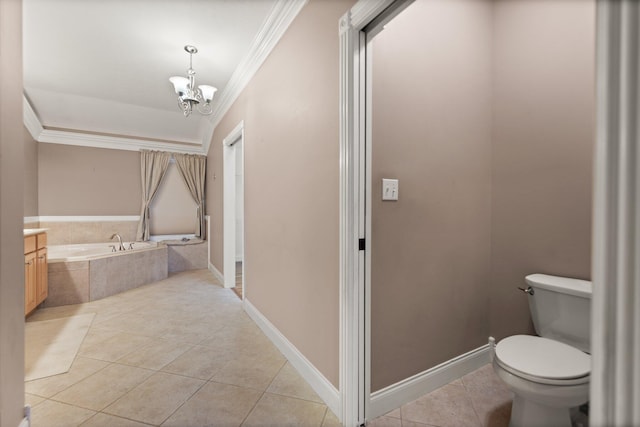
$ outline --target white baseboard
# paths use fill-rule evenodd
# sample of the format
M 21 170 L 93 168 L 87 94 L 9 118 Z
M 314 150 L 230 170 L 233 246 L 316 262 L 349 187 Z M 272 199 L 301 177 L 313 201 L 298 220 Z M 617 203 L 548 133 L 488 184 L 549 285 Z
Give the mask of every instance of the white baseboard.
M 224 277 L 210 261 L 208 264 L 208 268 L 210 272 L 214 275 L 216 279 L 220 281 L 220 284 L 224 285 Z
M 287 358 L 289 362 L 309 384 L 334 414 L 340 415 L 340 402 L 339 391 L 326 378 L 277 328 L 254 306 L 245 298 L 244 301 L 244 308 L 247 313 L 256 323 L 265 334 L 283 354 Z
M 371 420 L 414 400 L 451 382 L 485 365 L 490 362 L 490 346 L 487 344 L 443 363 L 378 391 L 372 393 L 367 419 Z

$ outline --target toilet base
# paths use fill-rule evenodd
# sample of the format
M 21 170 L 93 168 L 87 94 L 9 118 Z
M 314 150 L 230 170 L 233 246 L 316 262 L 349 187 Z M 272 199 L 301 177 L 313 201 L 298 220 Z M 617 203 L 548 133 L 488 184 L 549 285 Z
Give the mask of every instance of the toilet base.
M 572 427 L 569 408 L 561 408 L 544 405 L 526 399 L 515 393 L 512 405 L 511 416 L 509 427 Z

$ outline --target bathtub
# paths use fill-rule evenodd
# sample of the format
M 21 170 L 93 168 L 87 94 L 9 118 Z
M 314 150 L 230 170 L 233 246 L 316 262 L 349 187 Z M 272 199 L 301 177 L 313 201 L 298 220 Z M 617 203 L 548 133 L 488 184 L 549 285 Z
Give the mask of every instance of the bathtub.
M 76 261 L 86 260 L 109 256 L 127 255 L 132 251 L 138 251 L 147 249 L 158 248 L 158 242 L 123 242 L 123 246 L 125 247 L 125 251 L 118 251 L 119 242 L 112 243 L 98 243 L 80 244 L 58 245 L 48 245 L 48 263 Z
M 113 242 L 101 243 L 58 245 L 51 245 L 47 247 L 48 267 L 48 296 L 42 307 L 50 307 L 94 301 L 163 279 L 168 276 L 168 252 L 166 245 L 155 242 L 125 242 L 125 251 L 117 251 L 118 243 L 115 243 L 116 252 L 112 249 Z

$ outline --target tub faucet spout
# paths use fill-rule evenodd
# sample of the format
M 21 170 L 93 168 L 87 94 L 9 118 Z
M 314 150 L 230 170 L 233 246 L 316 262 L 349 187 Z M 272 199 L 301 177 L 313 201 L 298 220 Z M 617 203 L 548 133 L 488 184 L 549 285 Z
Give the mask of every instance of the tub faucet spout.
M 121 236 L 118 234 L 116 233 L 112 235 L 110 239 L 112 240 L 117 237 L 117 238 L 119 242 L 119 246 L 118 250 L 120 251 L 124 251 L 125 249 L 124 245 L 123 245 Z

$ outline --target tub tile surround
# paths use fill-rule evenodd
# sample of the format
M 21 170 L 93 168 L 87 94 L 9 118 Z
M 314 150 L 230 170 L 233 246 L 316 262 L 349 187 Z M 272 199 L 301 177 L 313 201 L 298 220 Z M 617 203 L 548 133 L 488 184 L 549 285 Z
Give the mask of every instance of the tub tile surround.
M 168 268 L 170 273 L 191 270 L 208 268 L 208 249 L 206 241 L 198 239 L 192 239 L 188 242 L 172 241 L 164 241 L 168 246 Z
M 54 319 L 84 313 L 95 313 L 95 318 L 69 372 L 25 383 L 26 400 L 33 406 L 33 427 L 62 426 L 186 426 L 209 425 L 244 426 L 285 425 L 328 427 L 340 426 L 338 419 L 248 316 L 244 311 L 242 303 L 230 289 L 225 289 L 208 270 L 195 270 L 171 275 L 165 279 L 99 300 L 80 304 L 38 309 L 27 321 Z M 511 395 L 495 375 L 489 364 L 478 370 L 371 422 L 369 426 L 420 427 L 428 426 L 469 425 L 481 427 L 499 427 L 508 425 Z
M 138 221 L 106 221 L 101 220 L 97 221 L 40 221 L 38 225 L 42 228 L 47 228 L 48 238 L 49 245 L 109 242 L 112 235 L 118 233 L 122 237 L 123 241 L 131 242 L 136 240 Z
M 77 304 L 97 300 L 166 278 L 168 274 L 168 263 L 167 246 L 160 245 L 156 248 L 122 253 L 111 256 L 94 259 L 88 261 L 54 262 L 49 263 L 49 296 L 43 303 L 43 307 L 53 307 L 72 304 Z

